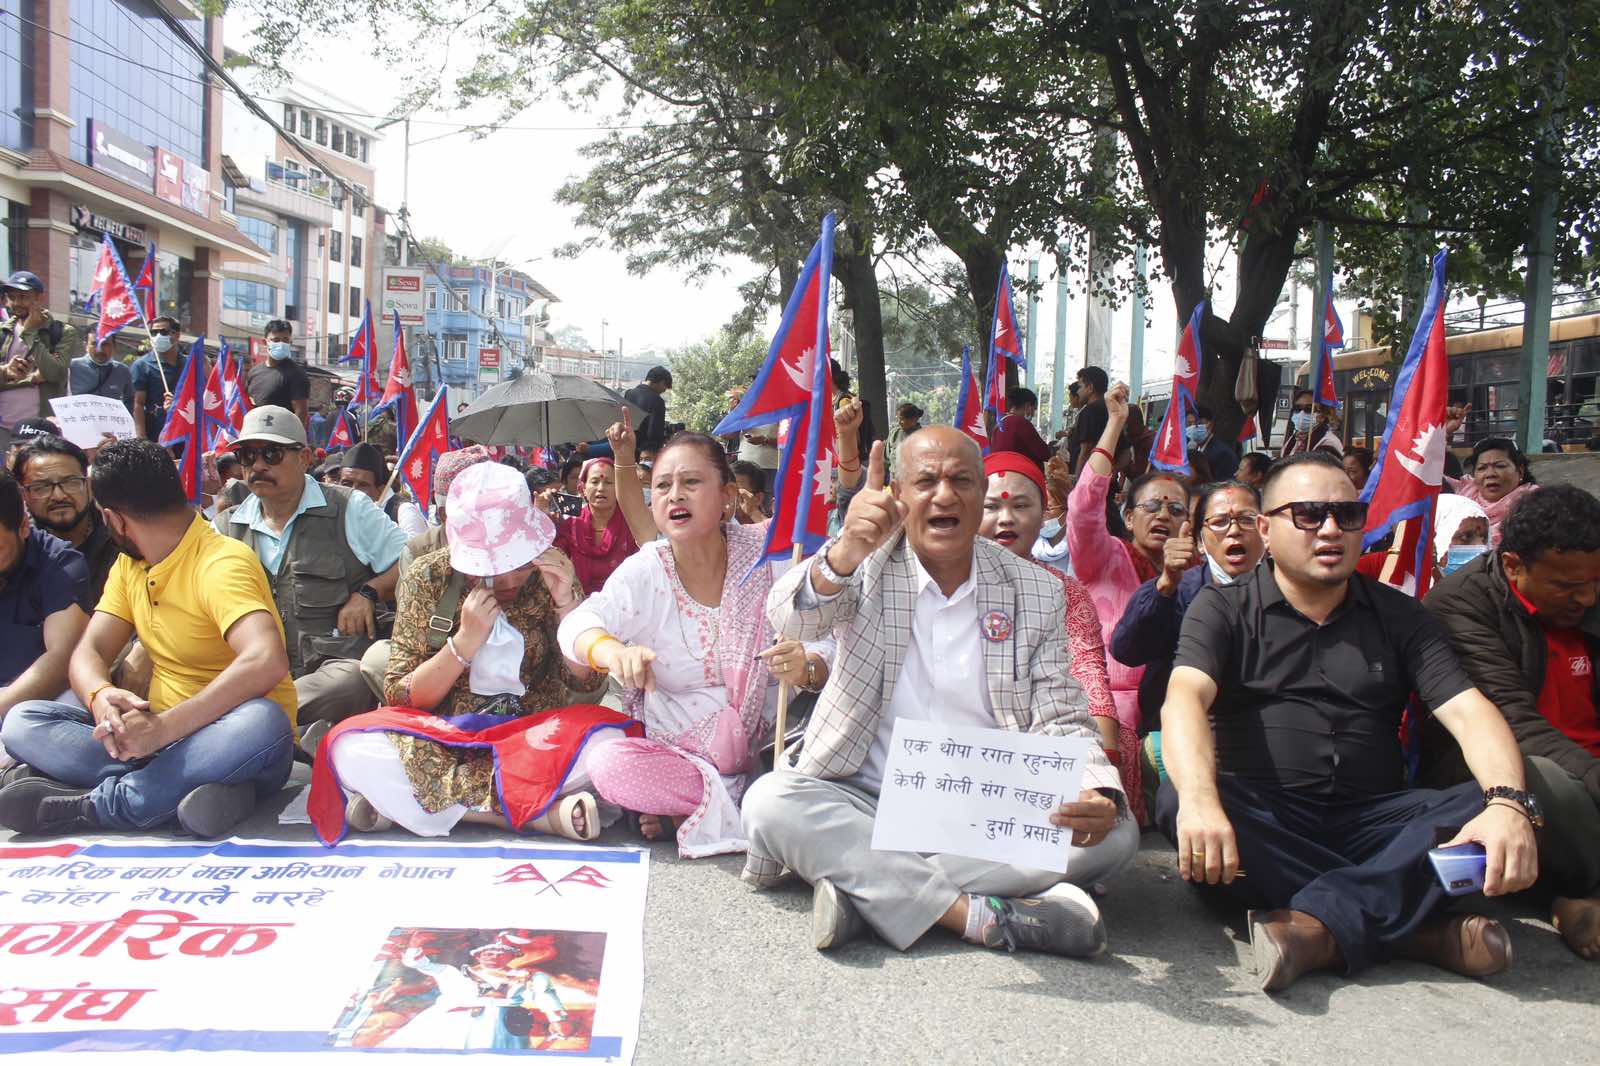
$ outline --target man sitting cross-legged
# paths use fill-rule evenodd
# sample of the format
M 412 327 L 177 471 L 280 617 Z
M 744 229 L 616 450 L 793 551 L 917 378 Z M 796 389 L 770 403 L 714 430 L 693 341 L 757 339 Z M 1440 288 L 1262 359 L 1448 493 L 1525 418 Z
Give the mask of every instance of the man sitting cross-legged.
M 110 572 L 104 592 L 69 664 L 71 687 L 89 709 L 39 699 L 15 706 L 0 725 L 0 742 L 38 776 L 14 777 L 0 792 L 0 824 L 19 832 L 58 834 L 106 829 L 150 829 L 176 818 L 185 830 L 199 836 L 221 836 L 252 811 L 258 797 L 281 789 L 290 772 L 295 698 L 279 620 L 263 571 L 248 548 L 213 531 L 189 505 L 170 455 L 153 441 L 132 438 L 104 447 L 92 468 L 92 493 L 109 533 L 123 551 Z M 148 700 L 114 686 L 108 678 L 111 661 L 135 634 L 154 663 Z
M 1281 991 L 1306 972 L 1334 968 L 1349 973 L 1396 956 L 1425 960 L 1468 976 L 1488 976 L 1510 964 L 1506 931 L 1482 915 L 1441 916 L 1449 898 L 1432 871 L 1427 852 L 1437 845 L 1478 842 L 1487 852 L 1484 894 L 1497 895 L 1525 888 L 1536 877 L 1535 843 L 1520 754 L 1502 716 L 1464 674 L 1439 624 L 1414 598 L 1355 573 L 1366 511 L 1338 458 L 1315 448 L 1276 463 L 1266 478 L 1259 525 L 1271 559 L 1230 585 L 1203 588 L 1186 613 L 1162 712 L 1163 756 L 1170 778 L 1160 789 L 1156 821 L 1177 846 L 1180 875 L 1226 889 L 1249 906 L 1273 909 L 1250 917 L 1251 939 L 1264 991 Z M 1477 782 L 1444 791 L 1407 790 L 1398 725 L 1413 691 L 1460 743 Z
M 836 632 L 840 656 L 808 724 L 797 766 L 758 778 L 743 800 L 743 821 L 750 844 L 744 879 L 760 887 L 776 884 L 786 867 L 813 885 L 813 938 L 818 949 L 837 946 L 868 925 L 895 947 L 905 950 L 936 924 L 980 946 L 1032 949 L 1086 958 L 1104 951 L 1107 936 L 1096 905 L 1078 886 L 1103 880 L 1129 863 L 1138 847 L 1138 829 L 1128 817 L 1117 772 L 1104 757 L 1085 694 L 1070 674 L 1062 584 L 1053 574 L 978 536 L 986 480 L 977 445 L 956 429 L 934 425 L 906 439 L 897 457 L 894 490 L 885 490 L 883 444 L 873 445 L 867 485 L 851 502 L 840 537 L 775 583 L 768 600 L 769 619 L 782 638 L 808 640 Z M 1094 739 L 1079 798 L 1054 810 L 1050 823 L 1072 830 L 1076 851 L 1067 874 L 960 857 L 872 850 L 874 816 L 894 725 L 898 718 Z

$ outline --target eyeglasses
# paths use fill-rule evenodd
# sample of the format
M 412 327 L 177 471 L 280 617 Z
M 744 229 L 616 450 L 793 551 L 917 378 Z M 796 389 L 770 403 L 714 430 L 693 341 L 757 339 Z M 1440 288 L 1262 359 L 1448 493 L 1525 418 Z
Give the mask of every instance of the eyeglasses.
M 273 443 L 259 449 L 242 445 L 235 448 L 235 453 L 245 467 L 252 467 L 258 458 L 263 459 L 270 466 L 279 465 L 290 451 L 301 451 L 301 445 L 285 445 Z
M 68 496 L 73 496 L 83 491 L 87 483 L 87 478 L 79 475 L 53 481 L 38 481 L 24 486 L 24 491 L 29 498 L 36 500 L 44 500 L 49 498 L 58 487 Z
M 153 335 L 172 336 L 176 332 L 170 328 L 162 327 L 160 328 L 153 328 L 148 331 Z
M 1235 514 L 1219 514 L 1208 516 L 1202 524 L 1210 531 L 1220 534 L 1224 533 L 1236 522 L 1242 530 L 1247 530 L 1253 527 L 1259 515 L 1255 512 L 1242 512 Z
M 1269 518 L 1288 510 L 1296 528 L 1306 531 L 1316 531 L 1324 524 L 1328 517 L 1332 517 L 1340 530 L 1347 532 L 1359 531 L 1365 526 L 1368 510 L 1368 503 L 1360 501 L 1296 501 L 1284 504 L 1265 513 Z
M 1164 507 L 1168 515 L 1173 518 L 1180 518 L 1186 515 L 1188 510 L 1186 505 L 1178 502 L 1155 499 L 1150 499 L 1133 505 L 1133 509 L 1141 510 L 1152 515 L 1159 514 Z

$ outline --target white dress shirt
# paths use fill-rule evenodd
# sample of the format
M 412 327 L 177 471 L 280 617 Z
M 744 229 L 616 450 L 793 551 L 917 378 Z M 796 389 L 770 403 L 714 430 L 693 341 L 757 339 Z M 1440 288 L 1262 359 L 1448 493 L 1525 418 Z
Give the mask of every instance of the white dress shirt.
M 996 729 L 985 669 L 976 585 L 976 551 L 968 577 L 948 598 L 914 555 L 917 594 L 910 637 L 891 698 L 872 745 L 852 783 L 872 793 L 879 792 L 896 718 Z M 807 590 L 815 595 L 808 579 Z

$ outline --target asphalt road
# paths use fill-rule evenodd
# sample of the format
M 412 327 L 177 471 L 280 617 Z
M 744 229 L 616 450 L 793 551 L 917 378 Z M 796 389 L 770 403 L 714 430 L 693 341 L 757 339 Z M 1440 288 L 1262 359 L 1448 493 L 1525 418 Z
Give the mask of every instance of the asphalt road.
M 636 1063 L 653 1066 L 700 1063 L 733 1064 L 1068 1063 L 1385 1063 L 1510 1066 L 1600 1062 L 1600 964 L 1586 963 L 1568 951 L 1530 902 L 1518 900 L 1486 906 L 1512 928 L 1516 963 L 1508 974 L 1480 983 L 1414 963 L 1392 963 L 1350 980 L 1331 976 L 1306 977 L 1285 995 L 1269 997 L 1259 992 L 1240 912 L 1209 904 L 1176 877 L 1166 842 L 1151 833 L 1134 867 L 1114 882 L 1103 904 L 1112 950 L 1095 962 L 980 950 L 937 931 L 904 954 L 868 939 L 824 955 L 809 946 L 809 890 L 799 886 L 757 894 L 739 882 L 740 857 L 682 862 L 669 844 L 654 845 L 645 935 L 646 991 Z M 240 828 L 239 837 L 312 840 L 310 826 L 279 826 L 275 815 L 290 793 Z M 636 844 L 620 827 L 604 834 L 603 844 Z M 494 833 L 467 827 L 464 839 L 489 839 Z

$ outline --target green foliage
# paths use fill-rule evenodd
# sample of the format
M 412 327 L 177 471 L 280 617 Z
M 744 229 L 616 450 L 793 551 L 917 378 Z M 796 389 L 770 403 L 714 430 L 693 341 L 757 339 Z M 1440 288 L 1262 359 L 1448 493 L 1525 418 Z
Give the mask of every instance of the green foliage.
M 667 361 L 672 366 L 674 387 L 668 395 L 670 420 L 683 422 L 689 430 L 710 432 L 733 406 L 727 395 L 730 390 L 748 388 L 766 354 L 769 343 L 754 334 L 724 330 L 713 337 L 670 352 Z

